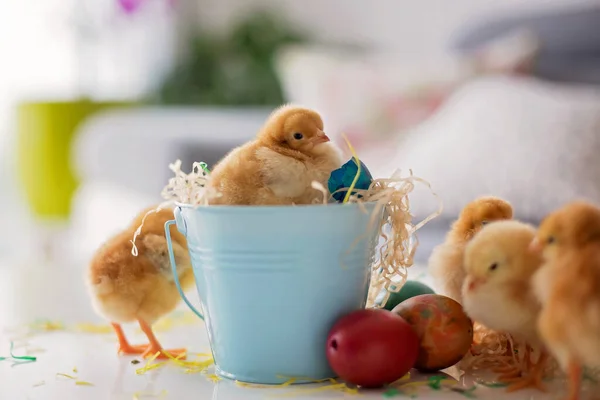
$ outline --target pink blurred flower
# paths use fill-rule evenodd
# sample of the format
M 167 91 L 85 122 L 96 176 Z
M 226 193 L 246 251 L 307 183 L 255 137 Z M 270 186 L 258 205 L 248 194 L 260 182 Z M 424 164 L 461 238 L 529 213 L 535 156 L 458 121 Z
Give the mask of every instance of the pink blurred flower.
M 130 14 L 135 13 L 143 2 L 145 1 L 143 0 L 118 0 L 118 3 L 125 13 Z
M 130 14 L 132 14 L 139 10 L 140 6 L 147 0 L 117 0 L 117 1 L 119 5 L 125 13 Z M 177 0 L 166 0 L 169 6 L 174 6 Z

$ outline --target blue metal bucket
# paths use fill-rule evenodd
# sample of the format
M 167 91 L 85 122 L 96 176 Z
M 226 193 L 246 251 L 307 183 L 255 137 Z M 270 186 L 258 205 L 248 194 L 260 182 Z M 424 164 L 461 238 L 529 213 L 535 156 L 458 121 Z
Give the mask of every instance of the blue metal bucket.
M 335 377 L 328 364 L 325 351 L 328 332 L 337 319 L 350 312 L 365 307 L 370 279 L 370 267 L 374 257 L 380 213 L 372 203 L 362 208 L 356 203 L 302 206 L 212 206 L 196 207 L 180 205 L 175 209 L 175 220 L 166 222 L 165 228 L 173 271 L 175 267 L 169 228 L 173 223 L 186 236 L 203 313 L 198 312 L 186 298 L 175 275 L 175 281 L 185 302 L 206 324 L 217 373 L 223 377 L 248 382 L 268 384 L 282 383 L 293 377 L 299 381 Z M 370 223 L 373 212 L 378 212 L 375 225 Z

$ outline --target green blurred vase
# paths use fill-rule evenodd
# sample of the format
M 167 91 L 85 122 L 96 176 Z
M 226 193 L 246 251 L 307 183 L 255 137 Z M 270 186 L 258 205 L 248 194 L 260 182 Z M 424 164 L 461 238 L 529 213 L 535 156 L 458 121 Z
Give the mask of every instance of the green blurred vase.
M 60 102 L 26 102 L 17 106 L 17 169 L 21 184 L 33 215 L 40 220 L 64 221 L 70 217 L 71 201 L 79 183 L 71 165 L 71 148 L 78 128 L 85 119 L 99 111 L 114 107 L 124 106 L 126 104 L 115 102 L 96 102 L 85 100 Z

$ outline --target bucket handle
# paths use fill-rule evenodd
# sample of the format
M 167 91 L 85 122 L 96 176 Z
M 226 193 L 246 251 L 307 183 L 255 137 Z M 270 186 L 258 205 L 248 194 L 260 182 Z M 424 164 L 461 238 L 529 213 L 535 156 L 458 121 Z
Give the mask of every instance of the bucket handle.
M 170 228 L 172 225 L 176 224 L 176 220 L 170 220 L 166 222 L 164 227 L 167 244 L 172 272 L 177 289 L 181 297 L 189 308 L 202 320 L 204 320 L 203 315 L 190 303 L 181 287 L 176 267 L 176 262 L 172 245 L 172 241 L 171 237 Z

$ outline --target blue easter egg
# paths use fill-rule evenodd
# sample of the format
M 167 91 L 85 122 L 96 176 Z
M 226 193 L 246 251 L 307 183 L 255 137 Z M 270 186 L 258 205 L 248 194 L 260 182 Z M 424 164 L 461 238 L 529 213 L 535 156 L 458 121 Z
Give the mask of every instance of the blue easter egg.
M 352 158 L 339 168 L 332 172 L 328 181 L 328 188 L 334 199 L 339 202 L 342 202 L 347 192 L 348 191 L 339 189 L 349 188 L 352 184 L 358 171 L 358 166 L 354 158 Z M 354 188 L 361 190 L 367 190 L 373 181 L 372 175 L 364 163 L 360 161 L 361 172 Z M 340 191 L 336 193 L 335 192 L 339 190 Z

